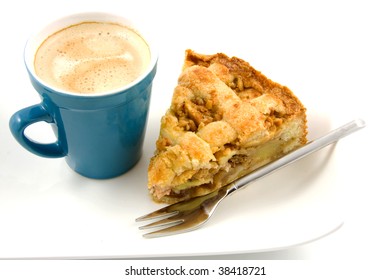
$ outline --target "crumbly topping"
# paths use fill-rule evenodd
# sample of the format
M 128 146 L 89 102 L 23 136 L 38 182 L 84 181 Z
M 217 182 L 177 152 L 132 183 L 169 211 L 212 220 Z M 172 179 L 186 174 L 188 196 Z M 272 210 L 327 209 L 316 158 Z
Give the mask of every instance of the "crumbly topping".
M 300 102 L 288 88 L 273 82 L 254 69 L 246 62 L 235 57 L 230 58 L 223 54 L 209 55 L 202 55 L 187 49 L 185 63 L 173 95 L 170 109 L 162 119 L 160 136 L 157 142 L 156 156 L 151 159 L 149 170 L 149 187 L 154 196 L 158 198 L 171 194 L 172 189 L 187 182 L 189 186 L 194 187 L 195 181 L 200 183 L 212 181 L 215 174 L 220 170 L 227 171 L 245 161 L 247 157 L 243 151 L 255 147 L 272 139 L 285 122 L 298 115 L 305 118 L 305 109 Z

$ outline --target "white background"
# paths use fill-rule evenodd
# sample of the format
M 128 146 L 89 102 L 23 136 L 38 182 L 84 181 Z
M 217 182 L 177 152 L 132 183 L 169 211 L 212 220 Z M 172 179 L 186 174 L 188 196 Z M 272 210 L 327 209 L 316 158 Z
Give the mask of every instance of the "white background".
M 337 152 L 349 161 L 337 166 L 341 183 L 340 197 L 342 197 L 343 225 L 329 236 L 308 244 L 277 251 L 191 257 L 198 259 L 275 259 L 310 260 L 307 266 L 320 269 L 309 270 L 314 279 L 321 279 L 324 275 L 335 276 L 330 267 L 335 267 L 337 275 L 365 276 L 371 279 L 386 279 L 386 255 L 389 251 L 389 211 L 388 146 L 389 68 L 389 25 L 389 9 L 384 1 L 229 1 L 146 1 L 26 1 L 16 0 L 0 3 L 1 52 L 0 77 L 1 86 L 0 135 L 0 174 L 1 218 L 6 219 L 8 211 L 20 211 L 19 217 L 32 210 L 14 205 L 10 200 L 14 191 L 9 189 L 15 180 L 23 180 L 24 173 L 38 182 L 46 176 L 67 176 L 70 172 L 61 160 L 54 162 L 52 169 L 45 159 L 39 158 L 23 150 L 12 138 L 8 129 L 8 120 L 12 113 L 19 109 L 40 102 L 30 85 L 23 63 L 23 49 L 26 40 L 37 27 L 68 13 L 87 11 L 104 11 L 118 13 L 140 20 L 154 33 L 159 50 L 159 67 L 154 86 L 151 108 L 152 115 L 162 115 L 169 105 L 171 94 L 181 68 L 185 49 L 191 48 L 200 53 L 222 52 L 245 59 L 270 78 L 291 88 L 306 106 L 314 124 L 320 120 L 331 128 L 358 117 L 367 121 L 367 128 L 353 136 L 343 145 L 338 146 Z M 26 190 L 23 201 L 29 201 L 29 207 L 34 205 L 34 190 Z M 157 131 L 149 131 L 150 139 L 145 139 L 149 144 L 154 142 Z M 34 226 L 34 219 L 28 221 L 21 219 L 15 222 Z M 156 119 L 150 118 L 149 129 L 157 128 Z M 22 238 L 29 232 L 15 232 L 15 238 Z M 112 203 L 115 198 L 111 197 L 99 203 Z M 0 276 L 5 267 L 0 260 Z M 0 220 L 0 239 L 4 223 Z M 127 203 L 124 198 L 120 198 L 118 204 Z M 7 174 L 17 174 L 18 178 L 12 178 Z

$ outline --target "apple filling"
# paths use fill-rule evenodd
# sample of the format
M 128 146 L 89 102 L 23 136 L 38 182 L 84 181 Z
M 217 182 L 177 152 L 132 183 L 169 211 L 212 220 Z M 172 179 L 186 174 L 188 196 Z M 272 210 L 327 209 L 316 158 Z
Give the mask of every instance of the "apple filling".
M 186 60 L 173 95 L 171 105 L 161 121 L 160 135 L 156 143 L 156 152 L 150 162 L 148 172 L 148 187 L 152 196 L 156 201 L 170 203 L 209 193 L 303 145 L 306 141 L 306 123 L 305 108 L 289 89 L 271 81 L 244 61 L 237 58 L 230 58 L 223 54 L 218 54 L 210 56 L 197 54 L 187 50 Z

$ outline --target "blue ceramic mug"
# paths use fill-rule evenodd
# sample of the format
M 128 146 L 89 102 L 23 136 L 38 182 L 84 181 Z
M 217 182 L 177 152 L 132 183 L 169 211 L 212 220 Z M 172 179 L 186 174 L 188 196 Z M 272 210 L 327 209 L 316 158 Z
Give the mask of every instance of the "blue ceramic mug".
M 17 141 L 29 151 L 39 156 L 51 158 L 65 157 L 67 164 L 78 173 L 87 177 L 99 179 L 110 178 L 123 174 L 135 165 L 141 157 L 152 89 L 152 82 L 156 74 L 157 60 L 157 55 L 150 39 L 127 19 L 110 14 L 100 13 L 84 13 L 69 16 L 58 20 L 49 25 L 28 41 L 25 50 L 25 63 L 32 85 L 41 97 L 41 103 L 23 109 L 15 113 L 10 120 L 10 130 Z M 149 47 L 150 62 L 146 70 L 132 82 L 114 91 L 92 94 L 81 94 L 67 91 L 52 86 L 38 77 L 34 67 L 35 54 L 38 48 L 46 38 L 57 31 L 78 23 L 91 21 L 102 22 L 115 22 L 138 31 Z M 25 129 L 31 124 L 42 121 L 51 124 L 57 138 L 54 143 L 39 143 L 28 138 L 25 133 Z

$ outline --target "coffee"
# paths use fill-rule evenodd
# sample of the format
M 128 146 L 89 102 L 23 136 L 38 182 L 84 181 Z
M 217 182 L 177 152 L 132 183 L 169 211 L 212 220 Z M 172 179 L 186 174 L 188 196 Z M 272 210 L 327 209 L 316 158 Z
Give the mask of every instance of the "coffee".
M 134 31 L 127 27 L 115 23 L 97 22 L 84 22 L 82 23 L 70 26 L 55 33 L 50 36 L 44 41 L 36 52 L 34 65 L 37 76 L 50 85 L 65 91 L 77 93 L 100 93 L 113 91 L 130 83 L 140 76 L 146 69 L 150 61 L 150 52 L 147 43 Z

